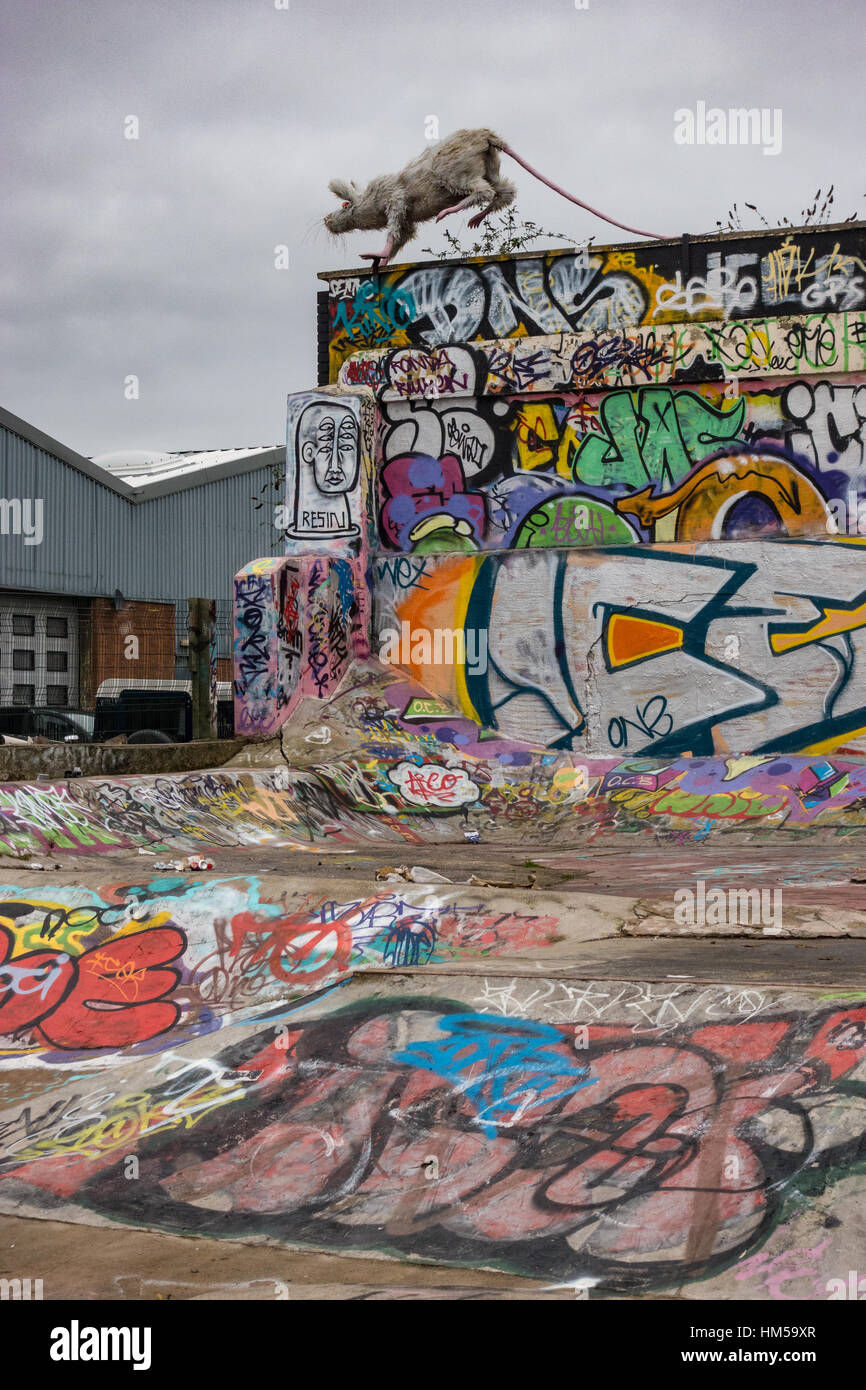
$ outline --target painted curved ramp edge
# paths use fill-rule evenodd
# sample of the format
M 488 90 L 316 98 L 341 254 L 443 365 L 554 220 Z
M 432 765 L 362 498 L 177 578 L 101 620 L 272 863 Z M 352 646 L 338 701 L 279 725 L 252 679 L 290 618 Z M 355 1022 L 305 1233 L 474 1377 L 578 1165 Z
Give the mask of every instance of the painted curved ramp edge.
M 96 779 L 0 787 L 6 870 L 1 915 L 6 1051 L 0 1062 L 0 1209 L 23 1214 L 494 1269 L 615 1294 L 684 1289 L 689 1297 L 827 1297 L 831 1281 L 857 1265 L 861 1169 L 866 1153 L 866 992 L 586 977 L 556 965 L 561 921 L 540 894 L 541 912 L 467 886 L 379 885 L 343 893 L 244 874 L 191 879 L 144 861 L 139 877 L 129 877 L 129 850 L 178 851 L 229 846 L 341 849 L 462 843 L 465 829 L 478 829 L 485 843 L 566 853 L 588 846 L 694 846 L 734 833 L 733 845 L 857 837 L 864 824 L 866 767 L 854 758 L 751 757 L 600 760 L 465 737 L 456 721 L 414 724 L 370 687 L 335 703 L 293 720 L 287 762 L 169 777 Z M 16 875 L 34 856 L 68 865 L 67 874 Z M 107 872 L 77 873 L 82 858 Z
M 216 1033 L 238 1019 L 257 1018 L 358 969 L 432 967 L 512 957 L 519 961 L 539 956 L 568 965 L 580 941 L 614 936 L 635 909 L 634 899 L 610 897 L 599 901 L 560 894 L 523 895 L 462 885 L 368 885 L 273 875 L 189 876 L 148 872 L 137 880 L 105 883 L 90 874 L 71 884 L 32 874 L 30 884 L 0 883 L 0 1061 L 14 1067 L 44 1063 L 68 1070 L 77 1061 L 107 1060 L 123 1049 L 127 1058 L 144 1057 Z
M 504 847 L 527 843 L 552 848 L 595 843 L 604 836 L 669 836 L 686 842 L 737 831 L 770 838 L 779 833 L 848 835 L 866 829 L 866 766 L 860 760 L 769 756 L 758 758 L 577 760 L 568 755 L 527 754 L 506 763 L 474 757 L 446 743 L 431 747 L 390 741 L 387 732 L 358 750 L 307 766 L 212 771 L 161 777 L 79 779 L 57 784 L 5 784 L 0 787 L 0 856 L 25 861 L 78 855 L 101 856 L 142 848 L 165 854 L 225 846 L 276 847 L 317 851 L 358 846 L 461 842 L 468 829 Z
M 866 998 L 769 987 L 442 975 L 435 971 L 351 980 L 256 1023 L 232 1027 L 213 1056 L 197 1040 L 157 1059 L 138 1059 L 76 1081 L 76 1095 L 31 1097 L 18 1124 L 17 1153 L 3 1160 L 0 1206 L 26 1214 L 97 1222 L 117 1220 L 156 1229 L 500 1269 L 554 1283 L 583 1280 L 600 1291 L 635 1293 L 682 1287 L 696 1298 L 721 1285 L 738 1298 L 828 1297 L 831 1280 L 850 1266 L 850 1244 L 863 1228 L 851 1207 L 866 1151 Z
M 475 831 L 493 845 L 568 848 L 624 837 L 697 842 L 731 833 L 771 839 L 779 833 L 846 835 L 866 830 L 866 761 L 856 756 L 773 754 L 590 758 L 494 736 L 414 683 L 372 661 L 355 663 L 331 700 L 302 702 L 279 739 L 266 748 L 250 744 L 250 755 L 268 761 L 179 774 L 0 784 L 0 856 L 26 861 L 82 856 L 103 858 L 141 848 L 166 855 L 224 847 L 281 847 L 320 854 L 358 847 L 463 842 L 465 831 Z

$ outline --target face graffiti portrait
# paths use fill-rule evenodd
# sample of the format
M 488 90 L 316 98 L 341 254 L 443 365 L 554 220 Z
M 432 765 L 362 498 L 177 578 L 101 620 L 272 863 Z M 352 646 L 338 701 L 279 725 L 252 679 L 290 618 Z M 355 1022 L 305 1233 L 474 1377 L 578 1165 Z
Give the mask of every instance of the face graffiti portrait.
M 292 413 L 297 404 L 294 397 L 290 403 L 289 480 L 294 470 L 294 522 L 288 533 L 291 537 L 328 536 L 348 536 L 358 534 L 358 526 L 352 522 L 349 499 L 357 486 L 360 468 L 360 431 L 357 406 L 325 398 L 305 397 L 301 402 L 294 433 L 294 458 L 292 458 Z

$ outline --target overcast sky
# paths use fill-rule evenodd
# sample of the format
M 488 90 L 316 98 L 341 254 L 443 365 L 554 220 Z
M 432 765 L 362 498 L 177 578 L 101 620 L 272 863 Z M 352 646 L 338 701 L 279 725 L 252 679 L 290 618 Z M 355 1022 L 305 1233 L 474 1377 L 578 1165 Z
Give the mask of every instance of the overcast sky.
M 336 247 L 316 221 L 336 204 L 326 185 L 335 175 L 360 180 L 397 169 L 425 147 L 425 118 L 436 114 L 442 135 L 463 126 L 491 126 L 547 176 L 620 220 L 671 235 L 712 231 L 734 201 L 756 203 L 769 221 L 796 220 L 818 186 L 836 185 L 835 215 L 866 214 L 863 149 L 866 102 L 863 0 L 589 0 L 585 10 L 565 0 L 318 0 L 229 0 L 4 0 L 0 43 L 4 96 L 0 279 L 0 404 L 87 456 L 128 449 L 202 449 L 284 441 L 286 392 L 316 385 L 316 271 L 359 266 L 359 252 L 378 249 L 383 233 L 354 233 Z M 774 157 L 753 146 L 687 147 L 673 142 L 674 111 L 704 100 L 709 106 L 782 108 L 783 152 Z M 518 212 L 579 241 L 595 232 L 597 244 L 624 239 L 503 160 L 519 189 Z M 441 246 L 441 231 L 425 228 L 398 260 L 420 259 L 423 246 Z M 290 269 L 274 268 L 274 247 L 290 247 Z M 139 377 L 139 400 L 125 400 L 124 379 Z M 123 136 L 129 115 L 139 118 L 139 139 Z M 465 217 L 450 219 L 451 230 L 465 236 Z

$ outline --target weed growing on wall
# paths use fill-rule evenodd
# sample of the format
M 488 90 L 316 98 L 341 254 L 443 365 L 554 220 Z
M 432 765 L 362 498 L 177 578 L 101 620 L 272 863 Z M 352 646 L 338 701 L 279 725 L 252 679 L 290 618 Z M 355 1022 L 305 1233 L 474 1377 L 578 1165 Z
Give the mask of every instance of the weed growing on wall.
M 852 222 L 857 220 L 858 215 L 855 211 L 845 218 L 840 218 L 832 210 L 835 196 L 833 184 L 825 193 L 819 188 L 808 206 L 802 210 L 797 221 L 793 222 L 786 217 L 769 222 L 755 204 L 744 202 L 743 207 L 749 211 L 745 215 L 747 221 L 750 212 L 760 225 L 767 228 L 783 226 L 792 227 L 804 227 L 812 225 L 822 225 L 838 221 Z M 744 225 L 743 216 L 736 202 L 726 214 L 727 221 L 716 220 L 715 226 L 723 231 L 741 231 L 751 229 Z
M 492 215 L 485 220 L 479 239 L 470 246 L 464 246 L 458 238 L 448 231 L 443 232 L 447 247 L 437 252 L 429 248 L 422 248 L 423 253 L 440 259 L 513 254 L 527 249 L 531 243 L 547 238 L 563 241 L 578 248 L 572 237 L 545 230 L 531 220 L 525 220 L 519 217 L 514 207 L 509 207 L 498 214 Z M 591 237 L 579 245 L 586 247 L 595 239 Z
M 274 526 L 282 540 L 286 540 L 288 529 L 285 514 L 285 508 L 282 504 L 286 480 L 286 473 L 285 466 L 274 463 L 270 468 L 270 479 L 263 485 L 258 494 L 250 496 L 254 510 L 260 510 L 268 504 L 270 500 L 262 494 L 272 492 L 276 500 L 272 502 L 274 513 Z

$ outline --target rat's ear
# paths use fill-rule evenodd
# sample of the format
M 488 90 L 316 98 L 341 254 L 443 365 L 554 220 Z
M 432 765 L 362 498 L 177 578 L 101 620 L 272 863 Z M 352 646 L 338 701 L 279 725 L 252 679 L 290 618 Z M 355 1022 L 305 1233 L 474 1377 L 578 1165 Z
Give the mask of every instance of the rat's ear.
M 339 199 L 351 202 L 356 195 L 356 189 L 347 181 L 339 179 L 335 179 L 328 183 L 329 190 L 333 192 Z

